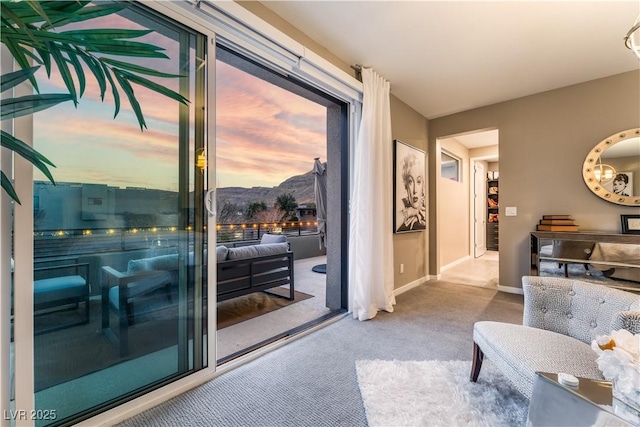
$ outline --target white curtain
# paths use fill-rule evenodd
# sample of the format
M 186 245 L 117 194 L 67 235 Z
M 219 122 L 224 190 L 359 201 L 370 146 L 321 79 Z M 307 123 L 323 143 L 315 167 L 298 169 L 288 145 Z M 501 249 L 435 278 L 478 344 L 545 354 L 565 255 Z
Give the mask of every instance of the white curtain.
M 362 117 L 354 151 L 354 165 L 353 182 L 350 206 L 349 270 L 350 308 L 354 318 L 365 320 L 371 319 L 381 310 L 392 312 L 395 303 L 393 273 L 392 208 L 392 142 L 389 93 L 391 85 L 371 69 L 362 69 L 362 76 L 364 89 Z

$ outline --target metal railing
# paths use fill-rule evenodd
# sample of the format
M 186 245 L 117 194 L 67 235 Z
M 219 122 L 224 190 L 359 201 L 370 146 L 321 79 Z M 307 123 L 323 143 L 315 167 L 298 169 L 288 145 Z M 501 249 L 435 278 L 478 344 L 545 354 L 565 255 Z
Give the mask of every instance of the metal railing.
M 175 227 L 136 227 L 132 228 L 102 228 L 80 229 L 39 230 L 34 233 L 34 258 L 69 256 L 95 253 L 118 252 L 140 249 L 161 249 L 177 247 L 182 231 Z M 292 221 L 273 223 L 216 224 L 217 243 L 239 242 L 260 240 L 263 235 L 268 233 L 285 235 L 291 237 L 317 234 L 317 221 Z M 187 232 L 193 232 L 192 227 L 187 227 Z

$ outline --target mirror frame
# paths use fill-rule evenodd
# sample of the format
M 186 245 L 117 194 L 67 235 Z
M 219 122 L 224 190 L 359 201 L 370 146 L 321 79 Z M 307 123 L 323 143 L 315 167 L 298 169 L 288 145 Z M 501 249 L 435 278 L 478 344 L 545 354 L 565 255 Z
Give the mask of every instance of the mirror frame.
M 637 207 L 640 206 L 640 196 L 635 195 L 629 196 L 620 196 L 605 189 L 598 181 L 595 176 L 595 167 L 602 153 L 615 144 L 630 138 L 636 137 L 640 137 L 640 128 L 632 128 L 612 135 L 599 142 L 588 154 L 583 165 L 583 178 L 585 183 L 592 192 L 599 197 L 609 202 L 620 205 Z

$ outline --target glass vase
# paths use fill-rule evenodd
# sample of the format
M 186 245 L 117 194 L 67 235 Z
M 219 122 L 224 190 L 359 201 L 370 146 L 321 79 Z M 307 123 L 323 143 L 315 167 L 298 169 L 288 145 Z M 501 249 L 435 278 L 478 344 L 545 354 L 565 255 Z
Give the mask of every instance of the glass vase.
M 615 378 L 612 382 L 612 402 L 613 412 L 618 416 L 630 422 L 636 426 L 640 426 L 640 389 L 635 389 L 628 393 L 623 393 L 617 386 L 617 382 Z

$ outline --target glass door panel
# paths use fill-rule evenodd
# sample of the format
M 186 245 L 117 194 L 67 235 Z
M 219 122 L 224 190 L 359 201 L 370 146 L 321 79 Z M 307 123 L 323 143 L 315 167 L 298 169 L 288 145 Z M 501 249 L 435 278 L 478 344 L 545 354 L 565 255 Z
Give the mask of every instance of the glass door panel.
M 114 120 L 114 101 L 108 89 L 103 103 L 100 98 L 100 90 L 89 69 L 85 68 L 87 88 L 76 109 L 70 102 L 34 115 L 34 146 L 54 163 L 55 186 L 38 172 L 34 172 L 34 361 L 36 409 L 56 414 L 37 423 L 43 425 L 61 423 L 119 403 L 203 367 L 202 347 L 204 315 L 202 293 L 205 267 L 202 200 L 205 172 L 196 166 L 197 155 L 204 149 L 204 37 L 132 3 L 124 11 L 59 29 L 110 28 L 152 30 L 135 41 L 160 46 L 168 59 L 117 57 L 121 60 L 180 77 L 143 76 L 189 99 L 187 106 L 138 84 L 132 86 L 148 127 L 143 131 L 125 95 L 121 93 L 120 110 Z M 42 75 L 41 93 L 65 92 L 62 77 L 53 73 L 49 81 Z

